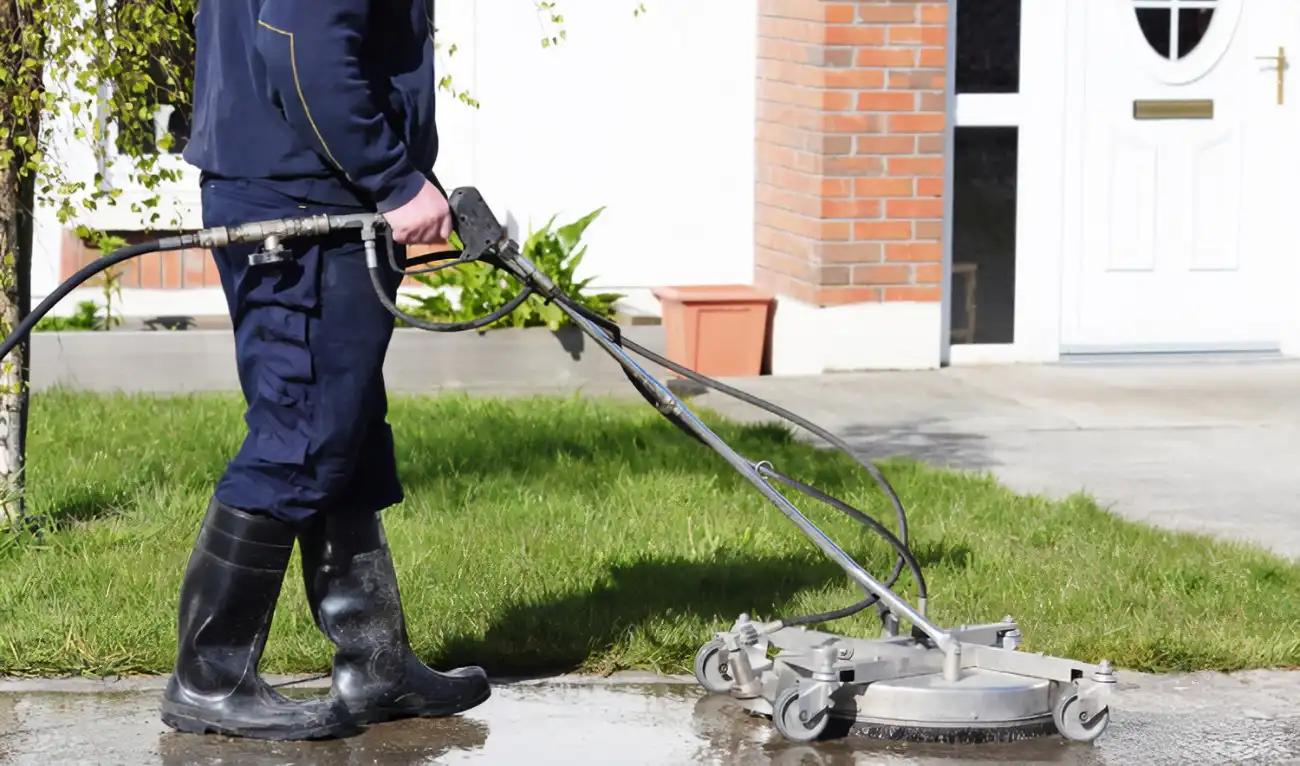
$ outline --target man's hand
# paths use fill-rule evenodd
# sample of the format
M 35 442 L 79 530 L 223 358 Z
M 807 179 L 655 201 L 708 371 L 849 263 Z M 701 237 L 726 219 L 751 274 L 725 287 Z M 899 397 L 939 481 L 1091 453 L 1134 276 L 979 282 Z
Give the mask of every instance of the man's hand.
M 433 184 L 426 180 L 420 192 L 409 202 L 383 215 L 384 219 L 391 229 L 394 241 L 406 245 L 440 245 L 446 243 L 453 230 L 451 213 L 446 199 Z

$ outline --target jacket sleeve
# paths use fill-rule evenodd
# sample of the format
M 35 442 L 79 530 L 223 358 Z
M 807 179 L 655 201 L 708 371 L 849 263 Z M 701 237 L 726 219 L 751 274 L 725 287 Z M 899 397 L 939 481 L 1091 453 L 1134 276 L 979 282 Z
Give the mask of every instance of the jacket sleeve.
M 412 199 L 427 180 L 412 163 L 399 136 L 388 126 L 362 74 L 359 59 L 368 24 L 370 0 L 264 0 L 258 22 L 258 48 L 288 121 L 303 139 L 351 181 L 371 194 L 380 212 L 389 212 Z

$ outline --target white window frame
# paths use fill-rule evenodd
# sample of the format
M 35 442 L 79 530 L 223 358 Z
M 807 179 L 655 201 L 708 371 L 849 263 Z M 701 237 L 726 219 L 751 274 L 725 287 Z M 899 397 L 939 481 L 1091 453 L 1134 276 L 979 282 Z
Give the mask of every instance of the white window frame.
M 956 3 L 950 13 L 948 49 L 948 119 L 946 155 L 944 257 L 945 282 L 941 358 L 952 366 L 1057 361 L 1060 351 L 1061 271 L 1063 210 L 1065 190 L 1063 180 L 1067 160 L 1065 98 L 1069 6 L 1081 0 L 1022 0 L 1020 27 L 1021 39 L 1019 89 L 1011 94 L 955 94 Z M 1014 341 L 1000 344 L 952 344 L 950 334 L 950 320 L 953 298 L 952 279 L 954 135 L 957 127 L 1000 127 L 1017 127 L 1018 136 Z M 1145 47 L 1135 16 L 1133 26 Z

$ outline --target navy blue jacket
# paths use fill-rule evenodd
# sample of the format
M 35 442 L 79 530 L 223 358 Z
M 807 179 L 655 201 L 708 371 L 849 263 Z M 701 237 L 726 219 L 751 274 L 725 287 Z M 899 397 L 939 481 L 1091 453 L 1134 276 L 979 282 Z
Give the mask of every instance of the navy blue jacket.
M 431 175 L 438 148 L 435 114 L 436 83 L 426 0 L 200 0 L 195 19 L 197 58 L 194 84 L 192 133 L 183 157 L 207 175 L 227 178 L 284 179 L 319 203 L 365 204 L 386 213 L 411 199 Z

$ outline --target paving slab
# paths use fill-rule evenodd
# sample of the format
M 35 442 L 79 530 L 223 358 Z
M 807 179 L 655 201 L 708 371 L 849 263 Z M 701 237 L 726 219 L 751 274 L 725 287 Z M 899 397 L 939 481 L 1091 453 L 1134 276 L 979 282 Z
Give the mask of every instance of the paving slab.
M 1215 535 L 1263 546 L 1283 556 L 1300 559 L 1300 472 L 1294 468 L 1300 445 L 1300 362 L 1224 363 L 1051 365 L 951 368 L 939 371 L 829 375 L 812 378 L 759 378 L 727 382 L 804 416 L 841 436 L 868 457 L 910 456 L 954 468 L 990 472 L 1016 491 L 1062 497 L 1084 490 L 1123 517 L 1168 528 Z M 763 411 L 715 392 L 692 398 L 692 402 L 747 421 L 771 419 Z
M 325 766 L 491 763 L 514 764 L 620 764 L 649 766 L 691 764 L 838 766 L 870 764 L 963 764 L 1002 762 L 1100 766 L 1104 764 L 1300 764 L 1300 673 L 1256 672 L 1233 675 L 1207 674 L 1159 677 L 1122 673 L 1109 729 L 1095 744 L 1079 745 L 1053 737 L 1004 745 L 918 746 L 841 737 L 808 744 L 787 743 L 765 719 L 747 716 L 727 696 L 705 695 L 697 686 L 669 680 L 653 683 L 590 683 L 583 679 L 497 685 L 493 699 L 460 718 L 384 724 L 348 740 L 316 743 L 272 743 L 173 733 L 157 719 L 158 692 L 127 686 L 109 693 L 27 691 L 0 693 L 0 762 L 14 764 L 67 764 L 196 766 L 317 764 Z

